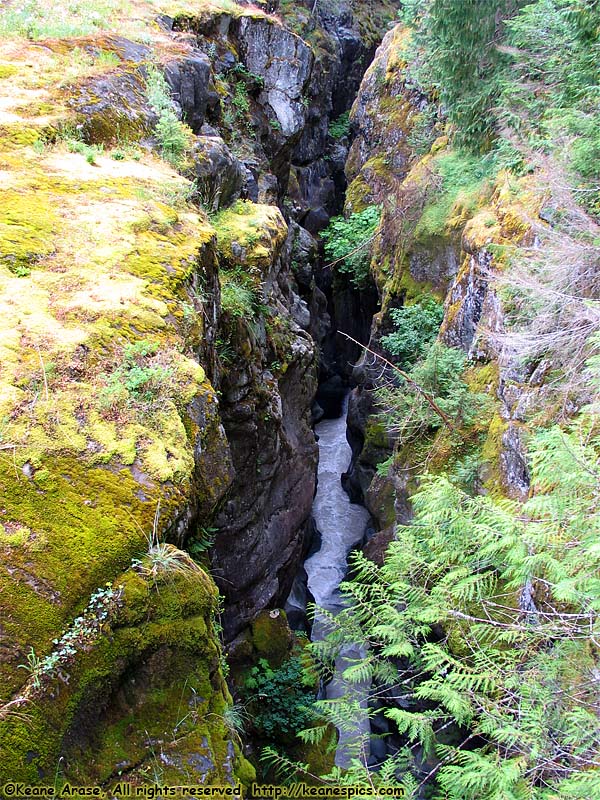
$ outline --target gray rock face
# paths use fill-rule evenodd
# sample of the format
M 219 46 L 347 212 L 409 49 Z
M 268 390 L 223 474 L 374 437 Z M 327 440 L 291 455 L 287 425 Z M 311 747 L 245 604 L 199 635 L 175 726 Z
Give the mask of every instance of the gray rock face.
M 263 302 L 278 315 L 273 317 L 258 315 L 253 319 L 238 318 L 222 320 L 222 337 L 227 338 L 236 353 L 223 368 L 221 382 L 221 413 L 231 451 L 235 476 L 228 498 L 214 524 L 219 528 L 212 554 L 213 574 L 227 600 L 223 621 L 225 636 L 231 640 L 255 615 L 257 610 L 283 602 L 291 586 L 302 557 L 315 487 L 317 448 L 311 425 L 311 408 L 316 389 L 317 374 L 314 341 L 304 328 L 311 326 L 308 307 L 293 289 L 294 282 L 289 263 L 290 246 L 282 236 L 278 244 L 272 244 L 268 263 L 260 267 Z M 245 249 L 240 247 L 238 259 L 243 268 L 247 255 Z M 257 265 L 245 267 L 257 271 Z
M 269 106 L 273 117 L 281 127 L 281 133 L 286 138 L 298 135 L 302 130 L 305 123 L 306 111 L 302 101 L 306 85 L 310 75 L 314 58 L 311 50 L 302 39 L 274 22 L 264 18 L 242 17 L 238 22 L 237 37 L 239 41 L 240 55 L 248 70 L 261 78 L 264 83 L 259 101 Z
M 443 339 L 449 346 L 460 348 L 468 352 L 473 342 L 476 330 L 481 318 L 489 282 L 488 271 L 491 260 L 491 254 L 484 250 L 470 257 L 468 273 L 462 274 L 452 287 L 446 301 L 446 310 L 454 304 L 459 304 L 459 308 L 451 323 L 444 328 Z
M 228 602 L 223 621 L 225 635 L 231 639 L 262 608 L 282 602 L 289 590 L 301 558 L 314 493 L 317 450 L 310 423 L 310 409 L 316 386 L 313 344 L 308 335 L 297 329 L 291 347 L 292 361 L 285 374 L 276 380 L 271 372 L 254 365 L 245 373 L 237 368 L 229 370 L 222 383 L 222 414 L 234 463 L 235 480 L 227 502 L 216 523 L 222 532 L 217 538 L 213 554 L 213 573 Z
M 242 165 L 228 147 L 220 136 L 208 135 L 202 135 L 197 137 L 193 147 L 192 155 L 193 161 L 193 176 L 196 181 L 198 189 L 198 194 L 204 208 L 215 212 L 229 205 L 240 196 L 245 180 L 245 171 Z
M 199 53 L 182 61 L 173 62 L 167 65 L 164 70 L 165 78 L 171 90 L 174 102 L 184 120 L 195 133 L 199 133 L 205 119 L 207 107 L 215 104 L 218 100 L 216 93 L 210 88 L 211 80 L 211 65 L 208 57 L 203 54 Z
M 388 66 L 391 59 L 395 57 L 397 45 L 395 28 L 386 34 L 371 65 L 365 75 L 351 112 L 351 119 L 355 134 L 346 169 L 349 181 L 354 179 L 368 160 L 378 155 L 386 155 L 389 159 L 388 171 L 402 180 L 407 171 L 412 153 L 407 138 L 411 122 L 419 111 L 424 99 L 406 87 L 403 72 L 397 72 L 388 78 Z M 390 114 L 390 101 L 393 97 L 393 104 Z

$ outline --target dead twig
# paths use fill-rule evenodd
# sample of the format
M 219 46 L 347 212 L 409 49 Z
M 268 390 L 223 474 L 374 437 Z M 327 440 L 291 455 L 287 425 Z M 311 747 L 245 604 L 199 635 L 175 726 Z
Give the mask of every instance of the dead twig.
M 438 405 L 432 396 L 417 383 L 405 372 L 384 357 L 374 351 L 367 346 L 362 344 L 351 336 L 339 330 L 338 334 L 343 336 L 357 345 L 367 352 L 379 359 L 401 377 L 419 393 L 432 409 L 436 415 L 440 417 L 449 430 L 453 432 L 456 430 L 454 425 L 448 416 Z

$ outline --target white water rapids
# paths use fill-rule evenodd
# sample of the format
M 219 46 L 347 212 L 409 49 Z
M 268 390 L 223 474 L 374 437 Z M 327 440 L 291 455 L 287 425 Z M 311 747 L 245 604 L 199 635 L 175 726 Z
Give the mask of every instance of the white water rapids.
M 347 557 L 351 549 L 362 540 L 370 516 L 363 506 L 351 503 L 341 484 L 341 475 L 348 468 L 352 453 L 346 439 L 346 403 L 343 415 L 337 419 L 325 420 L 316 426 L 319 449 L 318 490 L 314 501 L 313 514 L 316 525 L 321 535 L 321 548 L 305 562 L 305 569 L 308 576 L 308 586 L 316 605 L 334 613 L 344 606 L 338 590 L 340 582 L 344 579 L 347 567 Z M 326 686 L 326 696 L 330 699 L 350 694 L 359 700 L 361 706 L 365 711 L 356 722 L 353 732 L 340 730 L 335 762 L 340 767 L 348 766 L 350 750 L 349 742 L 361 733 L 368 743 L 369 721 L 366 710 L 369 685 L 354 685 L 350 687 L 343 679 L 341 673 L 348 665 L 348 659 L 364 658 L 364 648 L 357 645 L 345 647 L 336 662 L 333 680 Z M 317 641 L 324 637 L 323 622 L 317 613 L 314 620 L 311 639 Z

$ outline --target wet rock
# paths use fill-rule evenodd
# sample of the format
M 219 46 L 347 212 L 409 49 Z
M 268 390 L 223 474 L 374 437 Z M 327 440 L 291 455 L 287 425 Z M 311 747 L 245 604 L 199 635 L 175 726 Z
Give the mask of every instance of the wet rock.
M 224 372 L 220 387 L 222 392 L 221 412 L 233 458 L 235 478 L 228 502 L 220 512 L 215 523 L 220 529 L 212 554 L 214 576 L 229 602 L 222 621 L 226 636 L 231 638 L 256 615 L 256 610 L 282 603 L 288 593 L 302 555 L 314 493 L 317 451 L 311 424 L 310 412 L 316 388 L 315 344 L 293 318 L 299 314 L 307 325 L 310 321 L 307 308 L 290 286 L 290 265 L 287 259 L 287 226 L 278 210 L 267 206 L 255 207 L 250 225 L 251 206 L 242 203 L 240 208 L 234 207 L 223 222 L 230 233 L 219 241 L 223 263 L 244 264 L 249 274 L 259 277 L 264 302 L 277 309 L 278 317 L 286 323 L 267 328 L 264 318 L 224 321 L 227 338 L 239 355 Z M 243 386 L 244 397 L 242 401 L 238 392 Z
M 502 437 L 502 451 L 500 456 L 504 482 L 509 494 L 524 500 L 528 496 L 530 481 L 523 438 L 523 426 L 510 422 Z
M 476 330 L 481 318 L 489 282 L 489 269 L 492 258 L 490 253 L 484 250 L 467 258 L 467 265 L 460 273 L 450 291 L 446 303 L 446 309 L 453 306 L 457 309 L 450 318 L 446 317 L 442 330 L 443 339 L 449 346 L 458 347 L 466 351 L 470 349 Z

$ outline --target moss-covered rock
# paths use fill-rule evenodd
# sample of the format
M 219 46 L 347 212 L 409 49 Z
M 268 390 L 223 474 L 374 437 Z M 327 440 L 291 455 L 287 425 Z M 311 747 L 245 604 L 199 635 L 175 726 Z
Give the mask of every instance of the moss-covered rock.
M 219 641 L 212 622 L 217 594 L 214 582 L 183 554 L 170 550 L 172 574 L 160 565 L 148 572 L 147 561 L 160 556 L 159 537 L 183 545 L 199 521 L 207 522 L 232 482 L 231 462 L 214 389 L 196 353 L 212 352 L 210 323 L 219 298 L 201 293 L 214 287 L 217 268 L 214 230 L 204 215 L 184 201 L 189 184 L 151 154 L 122 152 L 116 160 L 95 149 L 93 159 L 48 130 L 67 132 L 43 115 L 54 71 L 72 64 L 71 81 L 96 75 L 96 59 L 82 45 L 79 64 L 72 63 L 68 48 L 55 42 L 34 62 L 29 44 L 13 50 L 15 82 L 0 81 L 0 93 L 11 94 L 4 106 L 16 110 L 9 125 L 0 128 L 0 167 L 3 184 L 0 223 L 0 590 L 3 599 L 0 657 L 0 783 L 10 778 L 36 784 L 66 778 L 77 783 L 108 783 L 126 768 L 134 781 L 155 780 L 155 767 L 172 783 L 250 781 L 252 774 L 225 719 L 230 698 L 223 680 Z M 86 603 L 109 580 L 122 594 L 118 616 L 101 625 L 91 640 L 83 631 Z M 102 42 L 122 66 L 138 57 L 126 42 Z M 108 141 L 117 131 L 106 109 L 97 112 L 110 131 L 92 139 Z M 57 104 L 64 118 L 76 119 L 75 106 Z M 65 651 L 67 633 L 77 646 Z M 141 95 L 130 98 L 140 112 Z M 0 59 L 11 47 L 2 42 Z M 28 128 L 19 118 L 29 113 Z
M 279 667 L 289 654 L 292 644 L 292 634 L 284 611 L 276 609 L 271 611 L 264 610 L 253 620 L 251 627 L 251 641 L 258 658 L 266 658 L 273 667 Z
M 275 207 L 239 200 L 230 208 L 218 214 L 214 221 L 217 234 L 218 247 L 224 266 L 231 268 L 241 266 L 247 272 L 260 280 L 273 266 L 287 236 L 287 226 L 280 211 Z

